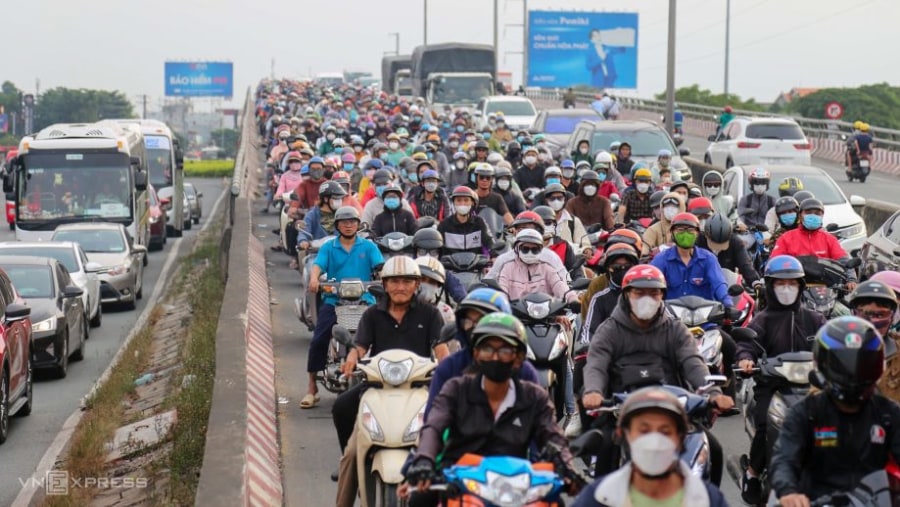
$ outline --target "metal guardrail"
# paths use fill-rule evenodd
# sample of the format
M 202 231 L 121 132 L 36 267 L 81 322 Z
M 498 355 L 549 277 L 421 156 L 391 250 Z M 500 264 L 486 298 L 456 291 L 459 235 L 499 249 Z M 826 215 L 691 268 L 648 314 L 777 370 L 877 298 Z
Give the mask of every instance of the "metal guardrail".
M 732 111 L 735 116 L 780 118 L 793 119 L 801 127 L 808 137 L 823 139 L 840 139 L 841 135 L 850 135 L 854 130 L 852 124 L 844 121 L 816 119 L 758 111 L 736 110 Z M 664 114 L 666 105 L 665 101 L 613 95 L 623 108 Z M 720 107 L 678 102 L 678 108 L 687 118 L 713 122 L 722 111 Z M 900 151 L 900 130 L 875 127 L 871 127 L 870 131 L 875 139 L 877 147 L 893 151 Z M 531 98 L 556 101 L 562 104 L 563 89 L 553 88 L 526 88 L 526 95 Z M 588 105 L 596 100 L 596 94 L 576 91 L 576 103 Z
M 253 128 L 252 115 L 253 106 L 252 93 L 252 89 L 248 88 L 243 108 L 240 116 L 238 128 L 240 135 L 240 144 L 237 152 L 235 156 L 235 162 L 231 184 L 231 194 L 229 200 L 229 208 L 228 215 L 229 225 L 234 225 L 234 210 L 235 202 L 242 192 L 247 175 L 246 171 L 244 141 L 248 128 Z

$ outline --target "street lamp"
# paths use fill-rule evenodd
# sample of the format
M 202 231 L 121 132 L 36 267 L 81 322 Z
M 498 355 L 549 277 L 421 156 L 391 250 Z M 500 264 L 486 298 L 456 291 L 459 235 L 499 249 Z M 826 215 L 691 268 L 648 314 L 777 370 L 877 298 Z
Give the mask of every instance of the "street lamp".
M 399 41 L 400 33 L 398 32 L 392 32 L 387 35 L 395 37 L 395 55 L 399 56 Z
M 668 25 L 668 41 L 667 64 L 667 78 L 666 99 L 665 122 L 666 128 L 670 134 L 674 134 L 674 112 L 675 90 L 675 46 L 676 16 L 676 0 L 669 0 Z

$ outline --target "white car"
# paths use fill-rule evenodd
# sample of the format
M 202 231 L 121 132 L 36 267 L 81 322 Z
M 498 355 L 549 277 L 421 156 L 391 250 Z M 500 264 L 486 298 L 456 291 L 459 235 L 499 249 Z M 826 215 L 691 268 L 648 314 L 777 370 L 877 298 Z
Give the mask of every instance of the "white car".
M 158 190 L 158 196 L 160 200 L 164 200 L 169 203 L 166 206 L 167 214 L 167 229 L 172 228 L 171 222 L 174 215 L 174 203 L 171 202 L 174 195 L 174 188 L 170 186 Z M 183 201 L 182 205 L 183 213 L 183 230 L 190 230 L 192 227 L 192 214 L 190 201 L 187 192 L 183 192 Z
M 707 163 L 721 167 L 757 165 L 811 165 L 811 145 L 799 125 L 791 119 L 737 117 L 730 122 L 718 134 L 709 137 L 710 144 L 706 151 L 704 159 Z
M 788 177 L 795 177 L 800 179 L 804 189 L 809 191 L 825 205 L 824 222 L 827 226 L 836 225 L 836 229 L 830 231 L 839 241 L 848 254 L 856 256 L 867 238 L 866 226 L 863 220 L 853 207 L 864 207 L 867 199 L 853 194 L 848 199 L 832 178 L 824 170 L 817 167 L 793 165 L 761 166 L 771 174 L 768 193 L 777 199 L 779 182 Z M 748 179 L 751 172 L 759 166 L 734 166 L 723 173 L 723 184 L 724 192 L 732 197 L 737 206 L 742 197 L 750 192 Z
M 491 113 L 497 115 L 501 113 L 510 131 L 525 130 L 531 127 L 537 115 L 537 111 L 531 100 L 526 97 L 501 95 L 485 97 L 479 101 L 474 112 L 478 128 L 482 128 L 488 124 L 488 118 Z
M 102 312 L 99 277 L 97 272 L 102 268 L 99 263 L 89 261 L 84 251 L 78 243 L 69 241 L 48 241 L 44 242 L 0 242 L 0 256 L 16 256 L 45 257 L 55 259 L 67 269 L 72 280 L 82 291 L 81 299 L 91 326 L 96 327 L 100 326 L 102 321 Z

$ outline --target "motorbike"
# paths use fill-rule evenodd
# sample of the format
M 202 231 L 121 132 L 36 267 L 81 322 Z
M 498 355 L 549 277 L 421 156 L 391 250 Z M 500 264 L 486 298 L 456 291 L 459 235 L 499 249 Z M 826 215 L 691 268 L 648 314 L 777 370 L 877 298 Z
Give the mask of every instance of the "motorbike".
M 451 254 L 442 256 L 440 260 L 446 270 L 453 273 L 459 280 L 463 287 L 468 288 L 482 280 L 485 268 L 489 262 L 489 258 L 483 255 L 469 252 L 456 252 Z
M 723 339 L 719 324 L 725 320 L 725 309 L 721 302 L 709 300 L 696 296 L 682 296 L 682 297 L 665 301 L 666 307 L 672 315 L 686 326 L 697 341 L 698 349 L 710 372 L 724 374 L 725 370 L 723 363 L 722 345 Z
M 836 316 L 849 315 L 849 310 L 842 300 L 843 296 L 849 293 L 847 286 L 848 280 L 846 270 L 860 265 L 860 259 L 856 258 L 845 264 L 834 260 L 812 256 L 799 256 L 798 259 L 804 267 L 806 287 L 801 296 L 802 303 L 808 308 L 819 312 L 829 319 Z
M 359 362 L 357 368 L 369 387 L 362 395 L 357 420 L 357 468 L 359 480 L 359 495 L 362 507 L 398 505 L 397 489 L 404 479 L 402 470 L 410 451 L 414 447 L 423 424 L 429 385 L 436 363 L 432 360 L 401 349 L 391 349 Z
M 552 397 L 558 419 L 565 415 L 566 371 L 568 364 L 568 352 L 572 342 L 572 334 L 557 321 L 556 317 L 580 312 L 580 302 L 567 303 L 543 293 L 533 293 L 511 303 L 512 313 L 523 322 L 528 337 L 527 358 L 538 371 L 540 383 Z
M 722 272 L 728 287 L 728 292 L 735 304 L 735 308 L 740 312 L 738 317 L 731 321 L 731 327 L 746 327 L 752 319 L 755 313 L 756 307 L 756 300 L 754 296 L 750 295 L 743 285 L 744 281 L 742 275 L 736 271 L 723 269 Z
M 754 269 L 758 272 L 762 273 L 768 260 L 770 252 L 770 247 L 766 245 L 766 240 L 772 237 L 765 224 L 759 224 L 749 227 L 747 231 L 735 231 L 734 235 L 741 243 L 747 251 L 753 264 Z
M 847 140 L 847 151 L 849 158 L 849 166 L 845 171 L 850 183 L 856 179 L 864 184 L 871 170 L 871 153 L 861 153 L 859 152 L 853 139 Z
M 412 237 L 402 232 L 390 232 L 382 237 L 374 240 L 374 241 L 381 251 L 385 261 L 393 257 L 402 255 L 409 256 L 414 256 L 414 252 L 412 246 Z
M 831 493 L 809 501 L 811 507 L 887 507 L 898 505 L 896 478 L 883 471 L 879 470 L 864 476 L 854 490 Z M 772 506 L 779 506 L 773 491 L 767 505 Z

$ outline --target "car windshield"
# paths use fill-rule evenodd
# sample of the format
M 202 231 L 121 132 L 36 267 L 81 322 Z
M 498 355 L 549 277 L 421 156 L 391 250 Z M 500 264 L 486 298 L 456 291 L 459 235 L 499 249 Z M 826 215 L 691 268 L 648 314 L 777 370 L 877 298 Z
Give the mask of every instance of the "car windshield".
M 123 236 L 119 231 L 113 230 L 102 230 L 81 229 L 77 230 L 64 230 L 55 232 L 52 238 L 55 241 L 70 241 L 79 243 L 85 252 L 104 253 L 117 253 L 124 252 L 126 248 Z
M 144 137 L 147 162 L 149 169 L 149 175 L 150 183 L 157 187 L 161 187 L 172 184 L 172 178 L 171 163 L 172 159 L 171 150 L 171 144 L 168 137 L 163 136 L 148 135 Z
M 772 177 L 768 193 L 776 199 L 779 199 L 778 189 L 779 183 L 785 178 L 793 176 L 799 177 L 804 189 L 810 192 L 825 205 L 829 205 L 844 204 L 846 200 L 837 185 L 829 176 L 822 174 L 805 174 L 797 175 L 785 173 L 772 173 Z M 749 187 L 745 184 L 745 194 Z
M 15 265 L 2 265 L 3 269 L 6 271 L 16 290 L 23 298 L 51 298 L 53 285 L 49 266 Z
M 433 101 L 440 104 L 449 103 L 449 104 L 464 103 L 468 103 L 475 104 L 480 98 L 491 94 L 492 84 L 493 84 L 489 76 L 473 76 L 463 77 L 442 77 L 439 82 L 434 84 Z
M 800 127 L 794 124 L 774 123 L 751 123 L 747 125 L 746 133 L 746 137 L 753 139 L 767 139 L 790 140 L 805 140 L 805 137 Z
M 657 128 L 647 129 L 625 131 L 595 131 L 591 143 L 591 147 L 607 147 L 614 142 L 628 143 L 632 149 L 632 156 L 637 157 L 656 157 L 660 150 L 665 149 L 677 154 L 677 150 L 665 132 Z
M 525 101 L 488 101 L 486 108 L 486 113 L 502 113 L 506 116 L 534 116 L 536 113 L 532 103 Z
M 0 246 L 0 256 L 16 256 L 39 257 L 45 257 L 55 259 L 65 267 L 69 273 L 78 273 L 80 270 L 73 248 L 29 246 L 27 247 L 16 247 L 18 246 L 4 247 Z
M 542 131 L 547 134 L 571 134 L 579 122 L 583 120 L 596 121 L 602 119 L 596 114 L 586 114 L 582 116 L 559 115 L 561 116 L 548 116 Z

